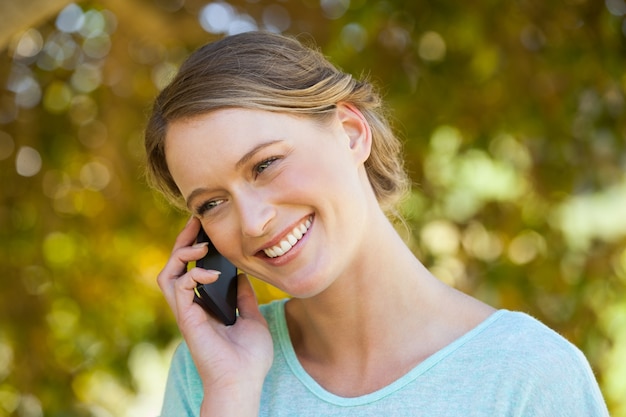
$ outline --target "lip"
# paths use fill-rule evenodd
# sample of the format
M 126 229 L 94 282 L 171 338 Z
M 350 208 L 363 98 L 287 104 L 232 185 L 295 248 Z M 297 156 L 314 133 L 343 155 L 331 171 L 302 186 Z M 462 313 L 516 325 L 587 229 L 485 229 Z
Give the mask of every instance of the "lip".
M 314 222 L 315 217 L 312 213 L 305 216 L 284 229 L 281 233 L 271 240 L 267 242 L 264 246 L 257 251 L 257 256 L 270 263 L 278 265 L 287 262 L 296 255 L 302 245 L 307 239 Z M 301 239 L 296 242 L 288 252 L 283 255 L 273 258 L 268 256 L 264 251 L 275 246 L 280 244 L 281 241 L 285 240 L 288 235 L 292 232 L 294 228 L 306 222 L 308 219 L 311 223 L 308 229 Z

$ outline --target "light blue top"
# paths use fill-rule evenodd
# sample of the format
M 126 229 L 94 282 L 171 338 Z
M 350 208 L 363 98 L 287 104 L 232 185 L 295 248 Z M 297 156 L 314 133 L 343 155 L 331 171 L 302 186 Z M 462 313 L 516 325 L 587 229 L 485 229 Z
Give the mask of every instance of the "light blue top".
M 378 391 L 355 398 L 343 398 L 326 391 L 309 376 L 299 363 L 290 341 L 284 313 L 284 299 L 262 306 L 261 310 L 268 321 L 274 342 L 274 362 L 264 384 L 259 415 L 277 417 L 366 416 L 427 416 L 438 417 L 457 416 L 566 417 L 579 416 L 592 417 L 609 415 L 598 386 L 587 360 L 577 348 L 555 332 L 526 314 L 504 310 L 497 311 L 477 327 L 427 359 L 396 381 Z M 198 416 L 202 397 L 202 384 L 187 348 L 183 342 L 175 353 L 168 380 L 162 413 L 163 417 L 186 416 Z

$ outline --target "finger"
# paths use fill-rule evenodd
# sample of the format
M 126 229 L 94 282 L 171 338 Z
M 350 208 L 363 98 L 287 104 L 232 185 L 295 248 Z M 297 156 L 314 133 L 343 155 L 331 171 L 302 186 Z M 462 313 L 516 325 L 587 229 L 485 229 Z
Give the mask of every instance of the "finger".
M 237 305 L 240 317 L 244 318 L 257 319 L 262 318 L 262 314 L 260 312 L 256 295 L 247 275 L 241 272 L 238 276 L 238 282 Z
M 205 322 L 207 316 L 201 309 L 199 305 L 195 305 L 194 300 L 194 296 L 196 287 L 199 283 L 206 284 L 210 284 L 216 281 L 220 275 L 218 271 L 208 270 L 200 268 L 192 268 L 190 271 L 174 281 L 173 286 L 172 301 L 170 305 L 175 315 L 177 321 L 182 332 L 188 326 L 195 328 L 201 322 Z
M 187 272 L 187 263 L 193 260 L 199 259 L 206 254 L 207 250 L 206 244 L 189 247 L 181 248 L 175 252 L 157 278 L 158 285 L 173 310 L 176 309 L 176 285 L 183 290 L 187 290 L 194 289 L 198 283 L 206 284 L 214 282 L 221 272 L 218 271 L 208 270 L 201 268 L 192 268 Z M 186 276 L 191 277 L 191 281 L 182 278 Z
M 157 277 L 157 281 L 161 289 L 167 288 L 170 280 L 176 279 L 184 274 L 187 270 L 187 265 L 189 262 L 197 260 L 203 257 L 207 252 L 207 242 L 179 248 L 173 251 L 165 266 L 164 267 Z
M 197 235 L 200 230 L 201 224 L 199 220 L 194 216 L 190 217 L 190 218 L 177 237 L 172 251 L 176 251 L 179 248 L 192 245 L 195 241 Z
M 157 278 L 158 285 L 163 289 L 166 284 L 168 279 L 176 278 L 186 272 L 188 262 L 199 259 L 206 254 L 206 244 L 197 244 L 192 246 L 193 249 L 188 249 L 193 243 L 201 227 L 198 219 L 192 216 L 177 237 L 169 259 Z
M 178 302 L 179 297 L 185 297 L 184 300 L 190 296 L 193 301 L 193 294 L 195 289 L 198 284 L 210 284 L 216 282 L 220 275 L 220 271 L 208 270 L 201 268 L 192 268 L 185 274 L 178 279 L 174 281 L 174 286 Z
M 172 282 L 170 289 L 166 295 L 166 298 L 175 312 L 187 308 L 193 304 L 194 295 L 195 289 L 198 284 L 210 284 L 216 281 L 219 277 L 220 273 L 217 271 L 207 270 L 200 268 L 192 268 L 188 272 Z

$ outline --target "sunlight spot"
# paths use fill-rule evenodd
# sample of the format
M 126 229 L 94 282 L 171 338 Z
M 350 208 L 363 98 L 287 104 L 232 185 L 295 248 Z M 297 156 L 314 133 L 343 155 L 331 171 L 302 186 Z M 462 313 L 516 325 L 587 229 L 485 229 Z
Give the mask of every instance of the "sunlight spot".
M 36 56 L 43 48 L 43 38 L 41 34 L 38 30 L 34 29 L 29 29 L 21 36 L 19 41 L 15 49 L 15 56 L 18 58 L 27 58 Z
M 46 88 L 43 103 L 44 106 L 47 111 L 54 114 L 60 114 L 64 112 L 69 108 L 72 97 L 72 91 L 66 83 L 61 81 L 55 81 Z
M 498 258 L 502 252 L 502 243 L 496 234 L 488 231 L 481 222 L 471 222 L 463 233 L 462 244 L 466 252 L 475 258 L 485 261 L 492 261 Z
M 125 412 L 125 416 L 152 415 L 159 415 L 160 409 L 160 403 L 153 400 L 160 397 L 164 391 L 167 378 L 168 370 L 171 358 L 179 342 L 178 340 L 174 340 L 169 347 L 162 351 L 159 351 L 156 346 L 149 343 L 140 343 L 133 347 L 128 360 L 128 368 L 131 372 L 133 381 L 138 393 L 129 404 Z
M 13 140 L 12 136 L 5 132 L 0 130 L 0 160 L 7 159 L 13 153 L 15 146 L 14 140 Z
M 111 374 L 108 370 L 96 369 L 85 370 L 72 380 L 72 388 L 77 398 L 85 404 L 89 404 L 90 414 L 100 416 L 124 416 L 123 412 L 133 396 L 129 389 L 122 385 L 117 377 Z
M 106 34 L 102 34 L 102 35 L 90 37 L 84 41 L 82 46 L 83 50 L 88 57 L 96 59 L 100 59 L 105 58 L 108 54 L 112 46 L 110 37 Z
M 256 22 L 252 17 L 246 14 L 242 14 L 235 17 L 230 23 L 228 27 L 227 34 L 229 35 L 233 35 L 246 32 L 253 31 L 258 29 Z
M 356 51 L 362 51 L 366 47 L 367 43 L 367 31 L 360 25 L 356 23 L 351 23 L 345 26 L 344 26 L 341 32 L 341 40 L 344 45 Z
M 200 11 L 199 15 L 200 23 L 203 29 L 211 33 L 226 33 L 231 23 L 236 16 L 236 12 L 230 4 L 222 2 L 214 2 L 208 4 Z
M 454 254 L 457 252 L 460 240 L 460 234 L 458 228 L 451 222 L 444 220 L 436 220 L 425 225 L 422 229 L 420 235 L 424 245 L 432 254 L 439 255 L 449 255 Z
M 40 55 L 38 62 L 38 66 L 43 69 L 50 71 L 56 68 L 61 67 L 65 69 L 73 69 L 79 60 L 80 52 L 80 48 L 72 36 L 66 33 L 61 33 L 57 32 L 49 37 L 43 49 L 44 54 Z
M 338 19 L 344 15 L 350 6 L 350 0 L 320 0 L 320 5 L 326 17 L 331 20 Z
M 405 50 L 408 46 L 412 44 L 410 33 L 404 28 L 396 26 L 389 26 L 382 29 L 379 34 L 378 41 L 386 48 L 392 51 L 401 52 Z
M 71 78 L 71 85 L 77 90 L 84 93 L 92 92 L 100 86 L 102 80 L 101 69 L 95 65 L 86 63 L 77 67 Z
M 59 298 L 54 301 L 52 305 L 51 311 L 47 314 L 46 319 L 55 336 L 63 338 L 74 333 L 78 325 L 81 312 L 79 307 L 76 302 L 68 298 Z
M 614 241 L 626 236 L 626 218 L 624 209 L 626 205 L 626 178 L 621 183 L 595 193 L 572 196 L 556 207 L 552 212 L 550 219 L 552 224 L 563 232 L 566 239 L 571 247 L 581 249 L 587 248 L 593 239 L 600 239 L 606 241 Z
M 48 263 L 55 266 L 68 266 L 75 260 L 77 249 L 74 239 L 68 235 L 60 232 L 52 232 L 45 237 L 43 244 L 43 250 L 44 256 Z
M 108 167 L 102 163 L 97 161 L 93 161 L 83 165 L 80 171 L 80 180 L 84 187 L 88 189 L 98 191 L 104 189 L 109 184 L 111 177 Z
M 98 104 L 93 98 L 88 95 L 78 95 L 73 97 L 70 104 L 69 115 L 73 123 L 79 125 L 83 125 L 94 120 L 98 113 Z
M 0 385 L 0 410 L 6 411 L 8 413 L 5 415 L 13 415 L 12 413 L 16 410 L 19 404 L 20 400 L 20 394 L 18 390 L 12 386 L 7 384 L 2 384 L 4 385 Z
M 466 278 L 466 273 L 464 264 L 458 259 L 452 256 L 445 256 L 437 259 L 435 263 L 429 268 L 435 277 L 447 284 L 454 287 L 458 287 L 462 285 Z
M 19 175 L 26 177 L 30 177 L 35 175 L 41 170 L 42 164 L 42 160 L 40 155 L 38 151 L 33 148 L 26 146 L 20 148 L 17 154 L 16 159 L 16 170 Z
M 9 81 L 8 90 L 15 92 L 15 102 L 19 107 L 26 108 L 33 108 L 40 102 L 42 94 L 40 85 L 31 75 L 19 75 L 13 79 L 13 76 Z
M 71 3 L 62 10 L 58 15 L 56 21 L 56 25 L 59 30 L 63 32 L 70 33 L 78 31 L 83 26 L 85 19 L 82 9 L 77 5 L 75 3 Z
M 39 265 L 30 265 L 23 268 L 21 275 L 22 281 L 28 293 L 32 295 L 40 295 L 44 293 L 52 287 L 52 282 L 50 272 L 45 268 Z M 0 368 L 1 370 L 1 363 Z
M 500 134 L 491 141 L 489 145 L 489 151 L 500 161 L 511 164 L 522 171 L 528 170 L 532 165 L 532 157 L 527 147 L 518 141 L 510 134 Z
M 452 155 L 456 154 L 462 141 L 462 137 L 460 132 L 457 128 L 447 125 L 442 125 L 435 130 L 431 136 L 430 142 L 430 146 L 435 153 L 448 155 Z
M 446 44 L 442 36 L 438 32 L 430 31 L 422 35 L 419 41 L 418 48 L 418 52 L 421 58 L 427 61 L 440 61 L 444 59 L 446 54 Z
M 459 187 L 475 194 L 484 200 L 506 201 L 519 197 L 525 189 L 525 183 L 516 171 L 510 165 L 491 159 L 484 151 L 473 149 L 463 155 L 459 165 L 459 169 L 457 177 Z
M 623 0 L 605 0 L 605 3 L 608 10 L 612 15 L 617 16 L 624 16 L 626 13 L 626 2 Z
M 80 142 L 84 145 L 89 148 L 94 149 L 98 148 L 105 144 L 108 138 L 108 129 L 105 124 L 98 120 L 94 120 L 92 121 L 81 125 L 78 131 L 78 138 Z
M 54 199 L 67 195 L 72 187 L 70 177 L 65 172 L 58 170 L 50 170 L 44 173 L 42 184 L 43 193 L 49 198 Z
M 102 36 L 106 32 L 107 24 L 105 18 L 103 14 L 96 10 L 89 10 L 83 14 L 83 18 L 84 22 L 78 30 L 81 35 L 86 38 L 90 38 Z
M 526 230 L 515 237 L 510 244 L 507 252 L 510 260 L 514 263 L 519 265 L 528 263 L 534 260 L 539 254 L 544 254 L 546 250 L 546 243 L 544 238 L 536 232 L 531 230 Z
M 177 73 L 177 66 L 170 62 L 163 62 L 156 65 L 152 68 L 151 77 L 154 84 L 158 90 L 162 90 L 167 86 Z
M 536 52 L 540 50 L 544 46 L 546 42 L 546 38 L 541 29 L 534 25 L 527 25 L 522 31 L 520 35 L 520 40 L 524 47 L 528 50 L 532 52 Z

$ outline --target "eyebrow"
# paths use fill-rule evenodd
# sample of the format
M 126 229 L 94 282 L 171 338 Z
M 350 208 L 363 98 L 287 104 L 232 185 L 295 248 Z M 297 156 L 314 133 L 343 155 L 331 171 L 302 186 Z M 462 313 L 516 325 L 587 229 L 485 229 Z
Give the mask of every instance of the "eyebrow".
M 245 154 L 236 162 L 235 167 L 237 169 L 239 169 L 253 158 L 257 153 L 266 148 L 277 143 L 282 141 L 280 140 L 272 140 L 266 142 L 260 143 Z M 199 194 L 206 192 L 209 189 L 205 188 L 197 188 L 192 191 L 186 198 L 186 204 L 189 209 L 191 209 L 190 202 Z
M 238 169 L 245 164 L 251 159 L 253 158 L 255 154 L 259 152 L 265 148 L 270 146 L 281 141 L 282 140 L 270 140 L 272 141 L 264 142 L 259 144 L 253 148 L 239 159 L 239 161 L 234 166 Z

